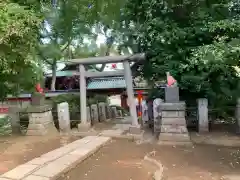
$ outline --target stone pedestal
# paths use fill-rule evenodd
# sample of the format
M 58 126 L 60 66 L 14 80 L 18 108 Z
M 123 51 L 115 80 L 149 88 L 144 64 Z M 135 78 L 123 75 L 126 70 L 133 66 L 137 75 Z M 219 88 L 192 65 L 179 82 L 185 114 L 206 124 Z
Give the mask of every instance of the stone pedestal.
M 186 144 L 190 143 L 190 139 L 187 128 L 185 117 L 185 103 L 183 102 L 180 102 L 176 103 L 162 103 L 158 106 L 161 111 L 161 116 L 159 141 L 160 144 L 169 144 L 186 143 Z
M 197 100 L 198 108 L 198 115 L 199 131 L 200 133 L 204 133 L 209 132 L 209 127 L 208 112 L 208 100 L 206 98 L 202 98 Z
M 165 90 L 165 102 L 174 103 L 180 102 L 179 101 L 179 87 L 166 87 Z
M 98 104 L 99 119 L 100 122 L 106 121 L 107 117 L 106 119 L 106 104 L 102 102 Z
M 31 99 L 31 105 L 34 106 L 44 106 L 45 102 L 45 95 L 42 93 L 36 92 L 32 94 Z
M 58 113 L 59 129 L 61 133 L 69 133 L 71 128 L 70 125 L 70 121 L 69 106 L 67 102 L 65 102 L 58 104 L 57 108 L 58 112 Z
M 45 106 L 31 106 L 27 108 L 27 112 L 29 116 L 29 123 L 26 135 L 32 136 L 36 136 L 54 133 L 57 133 L 57 130 L 55 126 L 54 125 L 52 114 L 52 110 L 51 112 L 52 107 L 48 105 L 43 105 Z

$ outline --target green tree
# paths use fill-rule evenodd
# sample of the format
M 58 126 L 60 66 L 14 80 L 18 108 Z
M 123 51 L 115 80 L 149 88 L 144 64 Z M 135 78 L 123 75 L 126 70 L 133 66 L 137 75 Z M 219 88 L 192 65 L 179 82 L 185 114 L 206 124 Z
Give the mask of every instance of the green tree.
M 124 24 L 124 31 L 127 36 L 125 39 L 125 44 L 134 47 L 134 52 L 146 52 L 148 60 L 144 67 L 144 76 L 150 81 L 157 81 L 166 77 L 165 72 L 170 72 L 178 81 L 180 87 L 187 95 L 191 94 L 191 98 L 202 97 L 208 97 L 211 103 L 215 104 L 220 101 L 235 101 L 236 95 L 239 89 L 239 78 L 235 67 L 239 65 L 239 55 L 240 57 L 239 44 L 240 25 L 239 16 L 239 3 L 236 1 L 207 1 L 203 0 L 197 1 L 188 0 L 184 1 L 174 1 L 166 0 L 162 1 L 154 0 L 150 1 L 144 0 L 128 0 L 121 23 Z
M 66 1 L 60 0 L 54 5 L 56 6 L 51 5 L 44 8 L 45 20 L 45 24 L 41 36 L 45 38 L 40 47 L 40 55 L 43 60 L 51 67 L 53 73 L 52 77 L 51 90 L 55 90 L 56 73 L 57 61 L 66 58 L 71 58 L 71 47 L 79 47 L 83 46 L 85 39 L 92 39 L 96 41 L 97 35 L 93 30 L 100 26 L 102 27 L 104 23 L 105 24 L 110 23 L 109 19 L 114 18 L 119 10 L 118 9 L 119 3 L 113 2 L 111 0 L 91 1 L 80 1 L 72 0 Z M 111 48 L 113 41 L 111 36 L 106 43 L 108 48 L 105 54 L 108 54 Z
M 37 15 L 34 10 L 30 8 L 24 7 L 10 1 L 1 1 L 0 4 L 0 69 L 0 99 L 5 98 L 9 94 L 17 94 L 20 90 L 28 89 L 34 87 L 35 82 L 41 77 L 37 75 L 39 70 L 39 64 L 37 60 L 34 55 L 39 36 L 39 32 L 38 31 L 42 20 L 38 13 Z

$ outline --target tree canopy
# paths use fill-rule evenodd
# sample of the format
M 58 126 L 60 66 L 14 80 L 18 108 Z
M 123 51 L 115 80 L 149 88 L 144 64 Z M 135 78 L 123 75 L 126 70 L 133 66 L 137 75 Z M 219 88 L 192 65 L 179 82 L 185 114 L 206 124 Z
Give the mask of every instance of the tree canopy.
M 200 97 L 207 97 L 213 105 L 222 102 L 234 101 L 239 94 L 240 40 L 240 5 L 238 0 L 186 0 L 182 1 L 172 0 L 126 0 L 122 1 L 104 0 L 97 1 L 93 0 L 70 0 L 66 1 L 60 0 L 51 1 L 23 0 L 6 0 L 0 2 L 0 69 L 0 83 L 2 91 L 0 96 L 3 97 L 18 90 L 24 89 L 27 84 L 30 88 L 40 78 L 39 65 L 43 62 L 49 64 L 52 70 L 56 73 L 56 62 L 65 58 L 75 58 L 84 56 L 108 55 L 113 46 L 118 46 L 119 53 L 126 51 L 130 48 L 134 53 L 143 52 L 147 53 L 147 61 L 142 68 L 142 74 L 150 83 L 165 79 L 166 72 L 170 72 L 177 80 L 185 100 L 188 96 L 194 99 Z M 105 46 L 97 50 L 96 44 L 86 45 L 85 39 L 94 42 L 99 34 L 103 34 L 106 38 Z M 55 87 L 53 77 L 52 90 Z M 100 49 L 101 53 L 97 53 Z
M 128 0 L 121 23 L 123 24 L 126 38 L 125 45 L 132 47 L 137 52 L 147 52 L 148 61 L 143 68 L 144 76 L 150 81 L 155 81 L 166 77 L 165 73 L 169 72 L 176 78 L 181 89 L 187 92 L 188 98 L 190 93 L 192 97 L 206 97 L 210 98 L 212 103 L 220 102 L 218 100 L 232 100 L 236 101 L 236 95 L 239 95 L 239 75 L 235 68 L 240 66 L 240 30 L 239 7 L 239 1 L 220 1 L 216 0 L 210 1 L 202 0 L 198 1 L 190 0 L 183 1 L 167 0 L 160 1 L 156 0 Z
M 24 7 L 10 1 L 4 1 L 0 3 L 0 88 L 1 90 L 0 94 L 0 98 L 6 97 L 7 94 L 13 94 L 26 87 L 26 85 L 29 90 L 33 86 L 34 82 L 39 78 L 37 71 L 38 63 L 33 55 L 39 38 L 39 28 L 42 20 L 40 16 L 32 8 L 28 7 Z

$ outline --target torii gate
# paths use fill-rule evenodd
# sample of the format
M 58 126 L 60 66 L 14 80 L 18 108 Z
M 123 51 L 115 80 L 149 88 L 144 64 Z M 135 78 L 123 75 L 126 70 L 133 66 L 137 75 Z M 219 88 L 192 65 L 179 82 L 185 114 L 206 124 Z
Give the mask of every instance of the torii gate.
M 139 127 L 134 96 L 133 86 L 132 81 L 132 74 L 130 66 L 130 62 L 142 61 L 145 60 L 145 55 L 146 54 L 142 53 L 141 54 L 137 54 L 128 56 L 115 56 L 95 57 L 79 59 L 73 59 L 68 61 L 69 63 L 74 64 L 79 64 L 79 73 L 75 74 L 79 74 L 80 90 L 80 97 L 81 119 L 81 124 L 79 125 L 81 129 L 87 129 L 91 126 L 89 122 L 87 122 L 87 117 L 86 84 L 86 78 L 89 77 L 107 77 L 124 75 L 125 81 L 126 82 L 127 94 L 129 99 L 130 113 L 132 121 L 132 126 L 135 127 Z M 86 72 L 85 69 L 84 65 L 96 64 L 113 63 L 118 63 L 120 62 L 124 63 L 123 64 L 124 70 L 113 71 L 105 72 Z

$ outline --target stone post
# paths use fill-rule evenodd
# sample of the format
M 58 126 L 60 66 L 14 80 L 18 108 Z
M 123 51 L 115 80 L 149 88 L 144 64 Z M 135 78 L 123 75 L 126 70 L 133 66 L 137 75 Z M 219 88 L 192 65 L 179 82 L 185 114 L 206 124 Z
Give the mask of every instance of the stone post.
M 123 115 L 122 110 L 118 110 L 118 115 L 119 117 L 123 117 Z
M 106 104 L 104 102 L 100 102 L 98 105 L 99 114 L 99 118 L 100 122 L 106 121 L 107 117 L 106 119 Z
M 97 104 L 93 104 L 90 106 L 92 118 L 92 123 L 94 124 L 99 122 L 99 119 L 98 108 Z
M 106 116 L 108 120 L 112 118 L 111 111 L 111 109 L 109 105 L 106 105 Z
M 12 129 L 12 133 L 15 134 L 21 134 L 20 121 L 19 112 L 19 108 L 15 107 L 10 107 L 9 110 L 9 116 L 11 124 Z
M 163 103 L 163 100 L 159 98 L 156 98 L 153 102 L 153 109 L 154 125 L 154 133 L 160 133 L 161 127 L 161 113 L 160 104 Z
M 124 75 L 126 83 L 127 93 L 128 98 L 129 102 L 130 113 L 132 121 L 132 125 L 138 127 L 139 127 L 139 125 L 137 115 L 135 100 L 134 96 L 133 85 L 133 81 L 131 72 L 130 63 L 128 61 L 124 61 L 123 63 L 124 69 Z
M 71 128 L 70 127 L 70 121 L 69 106 L 67 102 L 62 102 L 64 103 L 61 103 L 57 105 L 58 117 L 59 125 L 59 129 L 61 133 L 69 133 Z
M 198 118 L 199 128 L 198 128 L 200 133 L 209 132 L 209 127 L 208 112 L 208 100 L 206 98 L 202 98 L 197 100 L 198 108 Z
M 118 113 L 117 114 L 117 109 L 114 105 L 112 108 L 111 106 L 112 118 L 116 118 Z
M 87 107 L 87 122 L 91 124 L 91 116 L 90 107 Z
M 149 116 L 148 118 L 148 109 L 147 104 L 142 104 L 142 120 L 144 124 L 147 124 L 148 120 Z
M 237 99 L 236 112 L 236 119 L 238 127 L 237 132 L 238 133 L 240 133 L 240 98 Z

